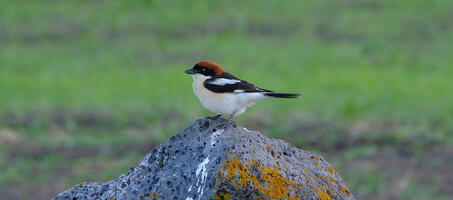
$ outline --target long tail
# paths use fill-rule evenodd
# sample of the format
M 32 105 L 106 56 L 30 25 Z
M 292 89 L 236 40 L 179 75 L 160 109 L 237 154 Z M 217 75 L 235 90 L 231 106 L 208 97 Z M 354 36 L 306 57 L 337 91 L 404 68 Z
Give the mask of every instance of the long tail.
M 300 96 L 300 94 L 288 93 L 276 93 L 270 92 L 272 93 L 265 93 L 265 96 L 273 97 L 278 98 L 298 98 L 296 97 Z

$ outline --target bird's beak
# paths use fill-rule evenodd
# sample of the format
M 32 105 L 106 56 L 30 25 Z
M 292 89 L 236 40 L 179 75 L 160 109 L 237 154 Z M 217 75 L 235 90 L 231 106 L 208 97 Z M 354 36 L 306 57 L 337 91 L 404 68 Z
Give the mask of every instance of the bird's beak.
M 194 70 L 192 69 L 188 69 L 184 71 L 186 72 L 184 73 L 189 74 L 195 74 Z

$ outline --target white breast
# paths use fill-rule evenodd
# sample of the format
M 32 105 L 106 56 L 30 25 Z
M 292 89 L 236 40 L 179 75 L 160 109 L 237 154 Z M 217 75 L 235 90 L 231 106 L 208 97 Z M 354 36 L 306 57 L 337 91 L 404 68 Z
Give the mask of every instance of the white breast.
M 199 74 L 192 75 L 194 80 L 193 85 L 193 90 L 203 106 L 216 114 L 227 115 L 236 114 L 233 116 L 237 116 L 241 114 L 245 111 L 247 107 L 251 106 L 258 101 L 267 98 L 261 93 L 241 93 L 243 92 L 235 93 L 215 93 L 205 88 L 203 84 L 205 80 L 209 79 L 210 77 Z

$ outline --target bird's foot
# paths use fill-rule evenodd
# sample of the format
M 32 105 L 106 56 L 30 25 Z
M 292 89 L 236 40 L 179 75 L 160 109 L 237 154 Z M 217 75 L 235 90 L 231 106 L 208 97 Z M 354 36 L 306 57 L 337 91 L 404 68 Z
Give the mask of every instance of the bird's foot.
M 236 111 L 232 113 L 229 117 L 227 121 L 230 122 L 231 122 L 232 119 L 236 112 Z
M 212 120 L 216 120 L 222 116 L 220 115 L 216 115 L 211 117 Z

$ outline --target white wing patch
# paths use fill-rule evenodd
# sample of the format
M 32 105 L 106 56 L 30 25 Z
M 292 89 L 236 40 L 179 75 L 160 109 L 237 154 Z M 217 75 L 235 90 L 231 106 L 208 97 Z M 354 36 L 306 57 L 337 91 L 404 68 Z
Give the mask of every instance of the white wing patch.
M 233 91 L 235 92 L 233 93 L 241 93 L 245 91 L 246 90 L 238 89 Z
M 234 84 L 242 81 L 238 80 L 230 79 L 222 78 L 218 78 L 213 81 L 208 82 L 211 84 L 219 85 L 222 86 L 228 84 Z

